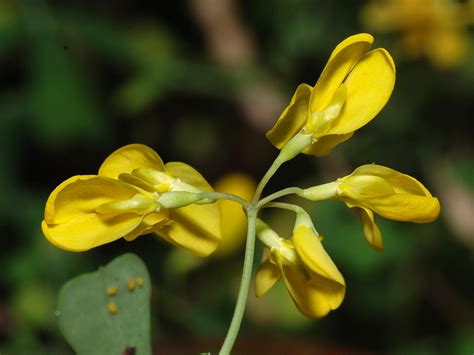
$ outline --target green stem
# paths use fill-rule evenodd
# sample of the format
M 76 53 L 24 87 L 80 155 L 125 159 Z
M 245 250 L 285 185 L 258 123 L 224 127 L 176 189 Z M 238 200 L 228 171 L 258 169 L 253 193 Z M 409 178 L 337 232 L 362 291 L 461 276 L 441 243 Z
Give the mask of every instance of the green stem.
M 248 222 L 247 237 L 244 262 L 239 292 L 233 316 L 226 337 L 218 355 L 229 355 L 234 344 L 239 331 L 245 309 L 252 275 L 253 262 L 255 249 L 256 219 L 259 208 L 262 204 L 258 202 L 262 192 L 268 182 L 282 164 L 291 159 L 301 152 L 311 143 L 312 139 L 311 134 L 305 134 L 300 132 L 288 141 L 282 148 L 279 154 L 261 180 L 258 185 L 252 200 L 250 203 L 234 195 L 214 193 L 202 193 L 203 199 L 209 198 L 210 199 L 226 198 L 241 203 L 246 209 Z M 265 200 L 267 202 L 289 193 L 298 193 L 302 189 L 294 188 L 281 194 L 284 190 L 274 194 Z
M 245 208 L 249 208 L 251 205 L 249 202 L 242 198 L 238 196 L 231 194 L 227 193 L 211 192 L 204 192 L 199 194 L 203 201 L 207 199 L 213 201 L 221 199 L 231 200 L 240 204 Z
M 292 159 L 297 155 L 303 151 L 307 146 L 311 144 L 312 140 L 312 135 L 300 132 L 288 141 L 281 149 L 279 154 L 270 167 L 258 185 L 254 196 L 252 200 L 252 204 L 256 205 L 264 188 L 270 179 L 275 173 L 282 164 Z
M 268 203 L 262 208 L 276 208 L 283 209 L 287 210 L 292 211 L 298 214 L 299 213 L 306 213 L 304 209 L 301 207 L 297 205 L 285 203 L 277 202 L 271 202 L 273 203 Z
M 257 207 L 260 208 L 270 202 L 278 198 L 291 194 L 298 194 L 302 193 L 303 189 L 296 187 L 289 187 L 269 195 L 258 202 Z
M 280 154 L 274 161 L 261 180 L 258 185 L 255 192 L 254 196 L 252 200 L 252 204 L 256 204 L 257 203 L 264 188 L 268 182 L 278 169 L 278 168 L 285 162 L 280 159 Z
M 315 228 L 310 215 L 301 207 L 297 205 L 285 203 L 275 202 L 265 204 L 264 208 L 276 208 L 288 210 L 294 212 L 296 215 L 295 228 L 300 225 L 305 225 L 313 229 L 317 236 L 319 234 Z
M 224 342 L 219 352 L 219 355 L 229 355 L 234 344 L 239 331 L 245 309 L 251 280 L 255 247 L 255 240 L 256 218 L 258 211 L 256 208 L 251 206 L 252 207 L 247 208 L 247 215 L 248 223 L 246 247 L 242 274 L 239 292 L 233 316 Z

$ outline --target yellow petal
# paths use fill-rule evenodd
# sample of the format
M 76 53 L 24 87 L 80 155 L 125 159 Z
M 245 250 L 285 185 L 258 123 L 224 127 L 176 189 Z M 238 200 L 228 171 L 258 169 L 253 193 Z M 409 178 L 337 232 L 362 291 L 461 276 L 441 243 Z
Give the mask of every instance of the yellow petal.
M 359 61 L 362 57 L 370 48 L 373 42 L 373 38 L 370 34 L 362 33 L 348 37 L 337 46 L 332 53 L 322 73 L 311 94 L 310 103 L 310 112 L 316 112 L 321 111 L 327 107 L 333 98 L 337 90 L 352 69 Z
M 366 239 L 369 243 L 375 250 L 380 252 L 383 251 L 383 244 L 381 234 L 379 229 L 375 222 L 374 215 L 372 211 L 366 208 L 361 208 L 361 221 L 363 225 L 363 229 L 364 235 Z
M 130 199 L 139 191 L 132 186 L 122 182 L 104 177 L 92 175 L 85 175 L 72 177 L 60 184 L 50 195 L 46 203 L 45 214 L 45 221 L 49 224 L 57 224 L 69 221 L 78 215 L 95 213 L 97 207 L 108 203 Z
M 285 109 L 272 129 L 265 134 L 272 144 L 278 148 L 282 148 L 288 141 L 302 129 L 306 123 L 308 116 L 308 109 L 309 99 L 311 95 L 312 88 L 306 84 L 300 84 L 297 88 L 295 93 L 291 100 L 289 105 Z
M 133 231 L 140 223 L 143 217 L 132 213 L 121 214 L 117 215 L 92 213 L 84 213 L 76 216 L 60 224 L 49 224 L 42 220 L 42 230 L 48 241 L 57 247 L 71 251 L 84 251 L 116 240 Z
M 334 282 L 317 274 L 311 274 L 311 278 L 309 284 L 312 288 L 318 290 L 320 294 L 324 294 L 324 298 L 330 309 L 331 310 L 337 309 L 342 303 L 344 299 L 346 286 L 345 283 Z
M 178 162 L 170 162 L 165 165 L 166 170 L 174 177 L 180 179 L 184 182 L 196 188 L 201 191 L 206 192 L 214 191 L 211 186 L 199 172 L 192 167 L 184 163 Z
M 46 204 L 45 213 L 45 219 L 42 223 L 42 230 L 48 240 L 53 244 L 63 249 L 74 251 L 83 251 L 118 239 L 129 233 L 140 224 L 143 217 L 141 214 L 117 211 L 113 213 L 102 214 L 95 211 L 102 205 L 130 199 L 137 194 L 138 190 L 132 186 L 122 182 L 104 177 L 89 175 L 72 177 L 61 184 L 52 192 Z
M 355 131 L 372 120 L 385 105 L 390 97 L 394 87 L 395 81 L 395 66 L 393 60 L 388 52 L 385 49 L 379 48 L 366 53 L 351 71 L 344 82 L 347 88 L 347 98 L 339 116 L 331 126 L 329 133 L 334 134 L 346 134 Z
M 171 187 L 172 180 L 172 176 L 167 172 L 157 170 L 153 168 L 137 168 L 132 171 L 132 175 L 138 179 L 136 180 L 137 186 L 149 187 L 146 185 L 151 185 L 154 191 L 161 193 L 169 191 Z M 127 174 L 120 174 L 119 178 L 123 179 Z M 127 177 L 126 180 L 133 182 L 133 180 Z
M 374 164 L 368 164 L 358 168 L 349 176 L 343 179 L 340 185 L 340 189 L 344 192 L 344 195 L 350 198 L 353 204 L 363 206 L 386 218 L 401 221 L 407 221 L 419 223 L 431 222 L 437 218 L 440 212 L 440 205 L 438 199 L 432 196 L 423 184 L 411 176 L 401 173 L 389 168 Z
M 438 199 L 434 197 L 419 196 L 411 194 L 400 193 L 387 196 L 379 196 L 369 197 L 363 200 L 362 204 L 366 206 L 381 216 L 390 219 L 400 221 L 420 223 L 425 223 L 434 221 L 439 216 L 440 210 L 440 205 Z
M 221 232 L 220 211 L 218 203 L 213 204 L 199 205 L 194 204 L 181 208 L 170 210 L 170 219 L 174 222 L 155 232 L 160 236 L 172 243 L 195 253 L 200 256 L 207 256 L 216 250 L 221 240 Z
M 353 136 L 354 132 L 341 135 L 328 135 L 321 137 L 314 143 L 307 147 L 303 152 L 303 153 L 320 157 L 328 155 L 333 148 L 339 144 L 349 139 Z
M 350 176 L 343 178 L 338 188 L 338 193 L 343 193 L 343 195 L 357 201 L 363 202 L 375 196 L 389 196 L 396 193 L 388 181 L 380 177 L 371 175 L 355 175 L 357 176 L 350 175 Z
M 321 241 L 311 228 L 301 225 L 293 230 L 293 242 L 299 256 L 305 265 L 313 272 L 323 277 L 343 285 L 345 285 L 344 279 L 334 263 L 323 247 Z
M 55 217 L 56 212 L 55 203 L 58 194 L 63 191 L 65 187 L 79 180 L 83 180 L 91 178 L 96 177 L 96 175 L 78 175 L 70 178 L 66 180 L 59 185 L 53 190 L 49 196 L 45 206 L 44 220 L 48 223 L 52 223 Z
M 324 110 L 316 112 L 312 112 L 308 118 L 308 122 L 305 129 L 312 134 L 312 138 L 318 138 L 326 135 L 330 127 L 340 114 L 341 111 L 347 97 L 347 91 L 346 87 L 344 83 L 342 83 L 337 90 L 328 106 Z
M 143 189 L 145 191 L 151 192 L 155 192 L 156 190 L 154 186 L 148 182 L 137 176 L 127 173 L 121 173 L 118 178 L 119 180 Z
M 279 267 L 270 261 L 270 258 L 267 258 L 260 266 L 257 271 L 255 277 L 255 292 L 257 297 L 261 297 L 265 295 L 275 284 L 281 277 L 281 273 Z
M 310 279 L 306 276 L 301 269 L 298 269 L 290 265 L 286 265 L 281 258 L 278 258 L 286 286 L 295 304 L 301 313 L 311 318 L 319 318 L 323 317 L 332 310 L 337 308 L 341 303 L 343 299 L 345 291 L 345 287 L 339 283 L 319 276 L 314 273 L 314 278 Z
M 99 169 L 99 175 L 109 177 L 114 179 L 118 179 L 119 175 L 123 173 L 131 174 L 133 170 L 143 168 L 150 168 L 159 171 L 165 171 L 164 165 L 158 154 L 148 146 L 140 144 L 130 144 L 117 150 L 107 157 Z
M 160 229 L 161 228 L 166 225 L 172 223 L 168 218 L 168 211 L 159 211 L 161 212 L 156 212 L 149 214 L 143 218 L 140 224 L 136 228 L 126 235 L 124 235 L 124 239 L 128 241 L 133 241 L 138 237 L 142 235 L 148 234 Z
M 420 182 L 414 178 L 406 174 L 401 173 L 393 169 L 383 166 L 375 164 L 367 164 L 361 166 L 354 170 L 351 176 L 366 175 L 371 175 L 380 177 L 384 179 L 389 182 L 393 189 L 398 193 L 409 193 L 422 196 L 426 196 L 430 197 L 432 196 L 428 189 Z

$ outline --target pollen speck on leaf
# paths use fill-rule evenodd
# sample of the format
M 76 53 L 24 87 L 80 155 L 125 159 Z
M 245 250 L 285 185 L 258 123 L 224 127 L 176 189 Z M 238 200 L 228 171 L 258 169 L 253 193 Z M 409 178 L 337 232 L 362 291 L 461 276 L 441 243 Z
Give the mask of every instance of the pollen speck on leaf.
M 108 310 L 110 314 L 114 315 L 118 312 L 118 308 L 116 304 L 117 303 L 111 302 L 110 301 L 107 305 Z
M 114 285 L 107 287 L 107 291 L 106 291 L 108 296 L 113 296 L 117 294 L 118 292 L 118 287 Z
M 130 278 L 127 285 L 129 292 L 133 292 L 135 289 L 136 284 L 135 279 L 131 278 L 131 280 Z

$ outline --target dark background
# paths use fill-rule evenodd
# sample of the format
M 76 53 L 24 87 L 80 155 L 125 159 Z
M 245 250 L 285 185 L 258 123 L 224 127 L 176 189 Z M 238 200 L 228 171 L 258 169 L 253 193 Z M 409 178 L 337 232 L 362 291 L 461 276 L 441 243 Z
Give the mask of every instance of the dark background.
M 132 250 L 146 261 L 154 283 L 152 304 L 153 336 L 157 353 L 194 353 L 218 349 L 230 321 L 243 259 L 241 248 L 226 258 L 212 258 L 198 262 L 151 237 L 142 237 L 131 243 L 121 240 L 86 253 L 70 253 L 52 247 L 39 230 L 45 202 L 53 188 L 72 175 L 95 173 L 105 157 L 120 146 L 136 142 L 152 146 L 165 161 L 183 161 L 194 166 L 212 183 L 231 172 L 242 171 L 258 181 L 278 153 L 264 137 L 301 82 L 314 84 L 335 45 L 351 34 L 367 31 L 375 35 L 375 47 L 384 46 L 393 56 L 397 66 L 397 81 L 392 98 L 377 118 L 324 158 L 300 156 L 284 166 L 268 186 L 268 191 L 294 186 L 308 187 L 343 176 L 362 164 L 374 162 L 417 177 L 441 200 L 442 212 L 438 221 L 426 225 L 406 224 L 377 219 L 384 239 L 385 251 L 378 255 L 365 242 L 358 217 L 341 203 L 326 202 L 315 205 L 300 201 L 313 215 L 316 227 L 325 237 L 325 246 L 347 281 L 347 294 L 341 307 L 322 320 L 309 320 L 298 314 L 282 283 L 260 300 L 251 295 L 236 352 L 260 354 L 360 353 L 471 354 L 474 350 L 473 284 L 474 226 L 474 182 L 472 114 L 474 107 L 474 39 L 471 26 L 474 11 L 467 1 L 390 1 L 388 14 L 367 9 L 362 1 L 266 1 L 198 0 L 179 2 L 118 1 L 26 1 L 0 0 L 0 248 L 0 353 L 5 354 L 59 354 L 71 352 L 59 333 L 54 314 L 57 291 L 64 282 L 84 272 L 93 271 L 116 256 Z M 284 235 L 292 229 L 291 214 L 281 213 L 264 215 Z M 416 41 L 415 50 L 406 43 L 407 38 Z M 433 52 L 448 58 L 442 64 Z M 422 3 L 423 13 L 419 13 L 415 3 Z

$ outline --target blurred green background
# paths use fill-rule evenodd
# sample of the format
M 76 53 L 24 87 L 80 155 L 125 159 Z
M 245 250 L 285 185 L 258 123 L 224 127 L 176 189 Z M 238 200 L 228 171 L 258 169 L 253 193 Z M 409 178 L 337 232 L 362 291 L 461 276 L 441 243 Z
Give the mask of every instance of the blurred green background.
M 277 153 L 264 136 L 302 81 L 314 85 L 333 47 L 347 36 L 364 30 L 374 34 L 378 45 L 390 50 L 397 64 L 397 82 L 391 100 L 377 118 L 322 160 L 301 155 L 283 167 L 268 186 L 267 192 L 289 186 L 307 187 L 343 176 L 362 164 L 375 162 L 417 177 L 441 200 L 442 212 L 437 222 L 424 225 L 395 223 L 378 218 L 386 249 L 382 254 L 375 253 L 364 240 L 358 217 L 341 203 L 327 202 L 315 205 L 299 200 L 313 215 L 316 227 L 325 237 L 324 245 L 345 277 L 348 286 L 344 304 L 323 320 L 311 321 L 299 315 L 282 284 L 260 300 L 251 295 L 235 353 L 250 354 L 386 353 L 401 354 L 471 354 L 474 350 L 474 170 L 472 115 L 474 108 L 474 5 L 472 1 L 426 0 L 359 1 L 263 0 L 195 0 L 179 2 L 81 1 L 0 0 L 0 218 L 2 271 L 0 275 L 0 354 L 72 354 L 59 333 L 54 313 L 57 293 L 62 284 L 81 273 L 93 271 L 116 256 L 131 251 L 143 258 L 154 282 L 152 309 L 154 349 L 160 354 L 183 354 L 217 350 L 229 324 L 237 290 L 243 257 L 241 248 L 229 256 L 198 261 L 149 236 L 130 243 L 122 240 L 86 253 L 70 253 L 52 247 L 39 230 L 47 195 L 61 182 L 72 175 L 95 173 L 105 157 L 120 146 L 136 142 L 150 145 L 167 161 L 184 161 L 196 167 L 211 183 L 231 172 L 243 171 L 258 181 Z M 264 214 L 271 225 L 288 235 L 294 221 L 289 213 Z

